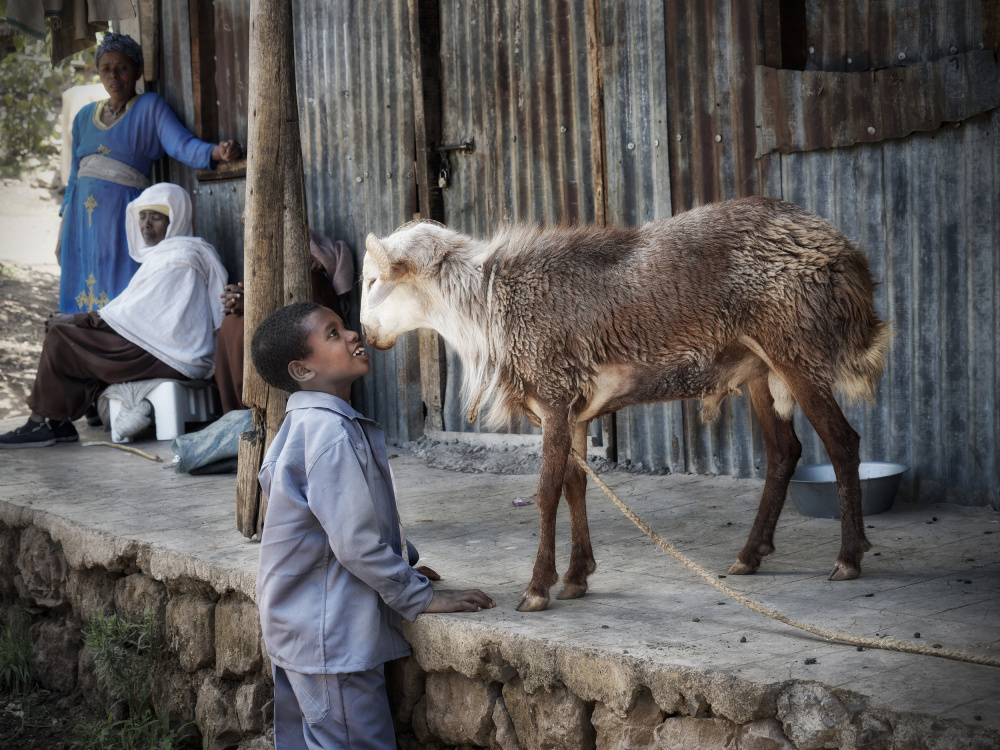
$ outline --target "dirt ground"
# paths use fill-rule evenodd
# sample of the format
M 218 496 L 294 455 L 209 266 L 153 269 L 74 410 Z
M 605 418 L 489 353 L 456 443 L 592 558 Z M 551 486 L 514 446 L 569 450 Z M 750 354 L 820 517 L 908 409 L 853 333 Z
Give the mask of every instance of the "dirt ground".
M 58 305 L 59 269 L 53 254 L 59 227 L 58 211 L 61 198 L 60 191 L 37 186 L 46 172 L 25 175 L 19 180 L 7 179 L 0 181 L 0 418 L 26 415 L 28 411 L 25 401 L 33 382 L 44 335 L 44 321 Z
M 23 750 L 66 750 L 77 737 L 76 729 L 82 720 L 94 720 L 84 711 L 82 695 L 64 697 L 45 691 L 37 691 L 28 696 L 13 696 L 0 692 L 0 748 Z

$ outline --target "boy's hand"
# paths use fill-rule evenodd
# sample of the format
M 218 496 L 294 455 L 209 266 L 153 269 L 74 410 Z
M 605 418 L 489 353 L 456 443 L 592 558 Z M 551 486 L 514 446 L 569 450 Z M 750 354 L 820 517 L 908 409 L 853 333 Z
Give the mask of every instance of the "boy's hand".
M 496 603 L 480 590 L 476 589 L 458 591 L 446 590 L 436 591 L 431 602 L 425 611 L 427 613 L 439 613 L 465 611 L 479 611 L 484 608 L 494 608 Z
M 413 568 L 427 578 L 432 581 L 437 581 L 441 580 L 441 576 L 437 572 L 430 568 L 426 566 L 418 566 Z

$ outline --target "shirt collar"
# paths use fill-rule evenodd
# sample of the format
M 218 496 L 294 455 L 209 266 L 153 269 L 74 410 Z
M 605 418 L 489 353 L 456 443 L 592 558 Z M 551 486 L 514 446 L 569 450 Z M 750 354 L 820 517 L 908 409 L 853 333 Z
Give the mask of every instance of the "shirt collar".
M 355 410 L 350 404 L 336 396 L 328 393 L 312 391 L 298 391 L 290 394 L 286 407 L 286 414 L 296 409 L 317 408 L 323 408 L 338 412 L 348 418 L 369 421 L 366 417 Z

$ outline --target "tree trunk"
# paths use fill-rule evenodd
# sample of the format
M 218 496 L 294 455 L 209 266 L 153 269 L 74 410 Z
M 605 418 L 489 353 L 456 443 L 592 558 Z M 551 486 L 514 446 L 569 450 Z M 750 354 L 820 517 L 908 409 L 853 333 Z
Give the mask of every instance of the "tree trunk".
M 244 282 L 244 404 L 253 410 L 254 430 L 240 437 L 235 525 L 248 538 L 261 531 L 267 506 L 256 478 L 265 452 L 280 427 L 288 394 L 265 384 L 252 365 L 250 344 L 254 330 L 267 316 L 289 302 L 309 299 L 309 268 L 300 142 L 299 138 L 290 0 L 252 0 L 250 10 L 250 36 L 249 117 L 245 219 Z

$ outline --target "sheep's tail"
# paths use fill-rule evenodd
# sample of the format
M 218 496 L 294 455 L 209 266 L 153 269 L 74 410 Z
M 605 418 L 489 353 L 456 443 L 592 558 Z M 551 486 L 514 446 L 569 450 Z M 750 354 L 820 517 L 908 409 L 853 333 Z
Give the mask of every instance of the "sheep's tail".
M 874 405 L 876 385 L 883 372 L 890 343 L 897 332 L 891 323 L 884 322 L 876 319 L 875 325 L 868 330 L 868 342 L 866 346 L 848 346 L 842 355 L 834 373 L 834 383 L 837 390 L 853 401 L 864 400 Z

